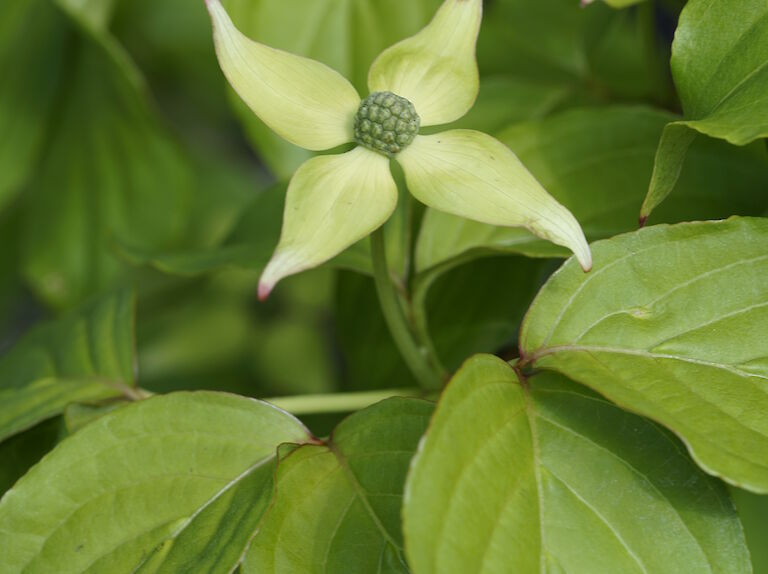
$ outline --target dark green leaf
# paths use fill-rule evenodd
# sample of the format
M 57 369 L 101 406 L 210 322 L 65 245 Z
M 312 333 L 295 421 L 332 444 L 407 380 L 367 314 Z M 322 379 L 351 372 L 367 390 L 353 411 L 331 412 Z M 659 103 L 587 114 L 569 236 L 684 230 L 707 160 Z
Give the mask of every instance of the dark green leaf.
M 748 546 L 750 551 L 754 574 L 768 574 L 768 547 L 765 543 L 768 538 L 768 495 L 759 495 L 733 487 L 731 487 L 730 491 L 737 508 L 743 525 Z
M 54 418 L 35 426 L 0 443 L 0 496 L 12 487 L 16 481 L 24 475 L 30 467 L 36 463 L 49 451 L 55 446 L 59 439 L 60 425 L 60 419 Z
M 349 417 L 337 427 L 327 445 L 306 445 L 284 454 L 279 463 L 276 478 L 276 500 L 252 544 L 243 565 L 244 573 L 270 573 L 299 572 L 303 574 L 324 573 L 407 573 L 403 552 L 400 512 L 405 477 L 419 440 L 426 428 L 433 409 L 432 404 L 421 400 L 396 398 L 386 400 Z
M 35 164 L 44 142 L 47 125 L 61 74 L 61 66 L 68 38 L 65 19 L 51 4 L 50 0 L 4 0 L 0 5 L 0 68 L 3 78 L 0 84 L 0 132 L 3 136 L 0 140 L 0 210 L 18 193 L 33 173 Z

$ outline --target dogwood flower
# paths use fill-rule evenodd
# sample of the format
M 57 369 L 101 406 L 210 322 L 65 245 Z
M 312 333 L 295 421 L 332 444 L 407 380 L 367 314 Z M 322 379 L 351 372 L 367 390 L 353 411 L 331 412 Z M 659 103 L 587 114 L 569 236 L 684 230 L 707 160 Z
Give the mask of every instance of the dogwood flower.
M 322 63 L 254 42 L 237 30 L 219 0 L 205 0 L 213 22 L 215 47 L 221 68 L 234 90 L 263 122 L 287 141 L 309 150 L 327 150 L 353 141 L 358 145 L 344 154 L 315 156 L 300 166 L 289 183 L 280 241 L 259 282 L 259 298 L 266 298 L 279 279 L 320 265 L 383 225 L 395 209 L 399 193 L 390 171 L 390 158 L 402 166 L 408 190 L 416 199 L 432 208 L 496 226 L 523 226 L 540 237 L 573 250 L 585 272 L 592 268 L 591 253 L 579 224 L 567 209 L 552 198 L 505 145 L 485 133 L 471 130 L 449 130 L 433 135 L 419 135 L 419 127 L 451 123 L 466 114 L 474 103 L 480 86 L 475 50 L 482 14 L 482 0 L 445 0 L 430 23 L 418 33 L 383 51 L 371 66 L 368 78 L 369 95 L 362 100 L 353 86 L 342 75 Z

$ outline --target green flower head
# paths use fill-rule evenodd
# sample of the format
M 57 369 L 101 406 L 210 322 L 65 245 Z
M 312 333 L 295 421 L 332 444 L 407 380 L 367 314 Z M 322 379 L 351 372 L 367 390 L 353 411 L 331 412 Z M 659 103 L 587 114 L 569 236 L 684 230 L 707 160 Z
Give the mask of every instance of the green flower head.
M 573 250 L 584 271 L 592 268 L 591 253 L 579 224 L 567 209 L 551 197 L 504 144 L 484 133 L 470 130 L 449 130 L 433 135 L 418 135 L 419 128 L 450 123 L 465 115 L 475 102 L 479 85 L 475 48 L 482 15 L 482 0 L 446 0 L 426 28 L 382 52 L 371 66 L 368 78 L 369 96 L 362 100 L 353 86 L 337 72 L 321 63 L 254 42 L 237 30 L 219 0 L 205 0 L 213 22 L 215 46 L 220 65 L 230 84 L 256 115 L 285 140 L 309 150 L 327 150 L 353 141 L 360 145 L 345 154 L 316 156 L 299 167 L 288 186 L 281 239 L 260 280 L 259 297 L 264 299 L 282 278 L 320 265 L 380 227 L 396 209 L 397 188 L 390 171 L 390 157 L 402 166 L 409 192 L 421 202 L 436 209 L 492 225 L 523 226 L 540 237 Z

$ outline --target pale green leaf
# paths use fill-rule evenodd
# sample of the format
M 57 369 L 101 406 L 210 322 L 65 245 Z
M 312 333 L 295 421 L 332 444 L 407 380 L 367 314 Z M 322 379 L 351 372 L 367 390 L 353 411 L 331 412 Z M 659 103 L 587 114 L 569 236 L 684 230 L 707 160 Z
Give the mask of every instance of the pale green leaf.
M 251 546 L 243 565 L 244 574 L 299 572 L 303 573 L 408 574 L 404 559 L 400 512 L 403 487 L 411 458 L 428 423 L 433 407 L 431 403 L 415 399 L 394 398 L 386 400 L 349 417 L 336 428 L 327 444 L 303 446 L 281 456 L 276 477 L 276 499 Z
M 711 572 L 750 573 L 749 559 L 739 521 L 723 485 L 700 471 L 673 437 L 651 422 L 628 413 L 557 375 L 541 374 L 522 384 L 511 367 L 496 357 L 481 354 L 469 360 L 451 382 L 442 397 L 425 438 L 413 462 L 406 487 L 404 517 L 407 556 L 414 574 L 515 573 L 564 572 L 582 574 Z
M 445 124 L 457 120 L 468 112 L 478 95 L 479 77 L 475 54 L 475 49 L 482 16 L 482 0 L 445 0 L 431 22 L 417 34 L 398 43 L 381 53 L 371 66 L 368 84 L 371 92 L 388 91 L 408 99 L 414 106 L 421 119 L 421 125 L 426 126 Z
M 648 189 L 657 145 L 664 126 L 674 117 L 668 113 L 643 107 L 613 106 L 596 109 L 577 109 L 541 120 L 511 127 L 500 134 L 500 140 L 509 145 L 525 165 L 552 196 L 572 211 L 590 241 L 636 229 L 638 210 Z M 655 212 L 654 220 L 665 222 L 719 218 L 734 214 L 746 215 L 763 213 L 768 205 L 768 196 L 762 191 L 768 187 L 768 159 L 764 147 L 757 144 L 741 149 L 707 138 L 698 138 L 692 145 L 677 185 L 677 191 Z M 517 253 L 538 257 L 563 257 L 567 251 L 543 242 L 525 230 L 490 226 L 428 209 L 417 244 L 416 267 L 422 273 L 438 265 L 454 264 L 460 260 L 493 253 Z
M 230 84 L 257 116 L 282 137 L 298 146 L 312 150 L 321 150 L 333 148 L 353 140 L 352 120 L 361 101 L 355 89 L 341 74 L 322 63 L 273 48 L 249 39 L 236 28 L 219 0 L 205 0 L 212 17 L 216 50 L 221 67 Z
M 345 154 L 314 157 L 303 164 L 291 180 L 287 192 L 282 231 L 277 248 L 260 279 L 259 296 L 265 298 L 280 279 L 324 263 L 384 224 L 396 208 L 398 196 L 397 187 L 390 172 L 389 160 L 384 156 L 360 146 Z
M 537 236 L 572 250 L 585 270 L 589 270 L 592 266 L 590 251 L 578 222 L 568 210 L 555 200 L 526 168 L 512 151 L 499 141 L 483 133 L 469 130 L 451 130 L 431 136 L 418 136 L 410 146 L 398 154 L 397 159 L 404 170 L 409 191 L 423 203 L 438 210 L 491 225 L 525 227 Z
M 231 395 L 203 392 L 153 397 L 101 417 L 61 443 L 0 500 L 0 552 L 6 572 L 55 572 L 59 574 L 90 572 L 231 572 L 239 561 L 273 492 L 271 486 L 276 450 L 279 443 L 308 441 L 307 431 L 296 419 L 268 404 Z
M 545 285 L 528 313 L 521 332 L 521 352 L 526 363 L 559 371 L 594 389 L 623 406 L 658 421 L 680 435 L 701 467 L 736 485 L 759 492 L 768 492 L 768 339 L 764 332 L 768 316 L 768 257 L 764 248 L 768 239 L 768 219 L 733 218 L 726 221 L 657 226 L 594 244 L 595 271 L 585 277 L 569 262 Z
M 0 359 L 0 440 L 59 413 L 70 403 L 96 401 L 123 395 L 132 395 L 134 391 L 133 320 L 133 294 L 126 289 L 99 299 L 61 319 L 36 327 Z

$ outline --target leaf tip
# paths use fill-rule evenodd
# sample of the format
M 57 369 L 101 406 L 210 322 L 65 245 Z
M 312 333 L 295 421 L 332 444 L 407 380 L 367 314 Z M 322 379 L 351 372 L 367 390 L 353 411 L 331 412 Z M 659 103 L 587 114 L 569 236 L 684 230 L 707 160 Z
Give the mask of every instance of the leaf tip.
M 641 214 L 638 220 L 639 227 L 642 228 L 646 225 L 648 219 L 648 215 L 646 213 L 645 215 Z

